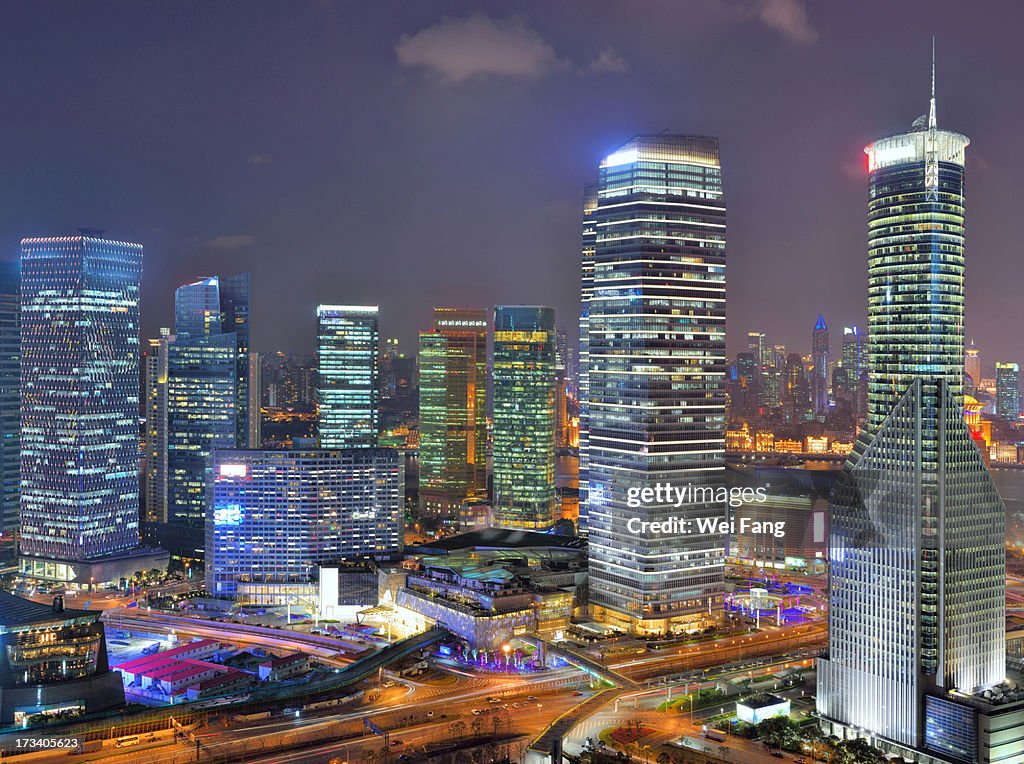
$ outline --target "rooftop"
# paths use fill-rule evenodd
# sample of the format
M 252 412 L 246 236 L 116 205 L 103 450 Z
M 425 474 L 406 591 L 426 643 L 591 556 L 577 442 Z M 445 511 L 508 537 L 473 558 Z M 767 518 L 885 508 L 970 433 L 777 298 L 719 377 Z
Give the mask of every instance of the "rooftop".
M 13 628 L 38 624 L 56 622 L 65 622 L 80 618 L 89 617 L 96 619 L 101 615 L 100 611 L 91 611 L 64 609 L 56 612 L 51 604 L 40 603 L 13 595 L 0 590 L 0 628 Z

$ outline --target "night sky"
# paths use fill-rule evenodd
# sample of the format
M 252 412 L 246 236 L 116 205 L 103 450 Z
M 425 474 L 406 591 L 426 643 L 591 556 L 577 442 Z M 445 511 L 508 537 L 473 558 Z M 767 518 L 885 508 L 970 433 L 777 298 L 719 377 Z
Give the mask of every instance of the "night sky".
M 551 304 L 571 335 L 577 329 L 581 186 L 595 177 L 600 158 L 639 132 L 669 131 L 720 136 L 728 207 L 729 352 L 743 349 L 747 330 L 765 330 L 772 340 L 807 353 L 814 319 L 822 311 L 837 337 L 844 323 L 863 323 L 866 303 L 866 170 L 862 147 L 872 139 L 904 130 L 927 109 L 931 34 L 938 36 L 938 125 L 968 134 L 967 333 L 981 345 L 986 368 L 998 360 L 1024 361 L 1024 300 L 1021 295 L 1024 147 L 1023 4 L 1016 2 L 803 2 L 796 0 L 623 0 L 619 2 L 255 2 L 39 2 L 5 3 L 0 18 L 0 56 L 5 108 L 0 124 L 0 251 L 14 258 L 22 236 L 68 233 L 87 225 L 145 245 L 144 336 L 171 322 L 174 287 L 195 276 L 249 270 L 254 274 L 254 348 L 308 352 L 313 344 L 316 303 L 380 303 L 382 331 L 411 350 L 434 305 Z

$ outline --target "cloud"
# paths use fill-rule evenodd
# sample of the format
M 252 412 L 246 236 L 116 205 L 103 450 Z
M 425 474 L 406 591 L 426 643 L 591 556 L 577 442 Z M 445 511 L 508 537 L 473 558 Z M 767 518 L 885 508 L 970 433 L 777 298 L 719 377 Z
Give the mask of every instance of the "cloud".
M 263 165 L 272 163 L 272 157 L 267 154 L 253 154 L 247 157 L 247 163 L 254 165 Z
M 232 250 L 250 246 L 256 241 L 255 236 L 248 234 L 236 234 L 234 235 L 222 235 L 202 242 L 201 246 L 209 248 L 225 250 Z
M 626 60 L 616 51 L 610 47 L 606 47 L 600 51 L 598 55 L 590 64 L 587 68 L 587 72 L 592 73 L 621 73 L 626 71 L 628 67 Z
M 755 12 L 757 18 L 767 26 L 779 31 L 793 42 L 801 44 L 810 44 L 816 42 L 818 38 L 818 34 L 811 24 L 807 13 L 800 0 L 758 0 Z
M 450 85 L 485 77 L 538 78 L 563 65 L 550 44 L 520 19 L 495 20 L 478 13 L 464 18 L 447 18 L 412 35 L 403 35 L 395 48 L 399 63 L 406 67 L 424 69 Z

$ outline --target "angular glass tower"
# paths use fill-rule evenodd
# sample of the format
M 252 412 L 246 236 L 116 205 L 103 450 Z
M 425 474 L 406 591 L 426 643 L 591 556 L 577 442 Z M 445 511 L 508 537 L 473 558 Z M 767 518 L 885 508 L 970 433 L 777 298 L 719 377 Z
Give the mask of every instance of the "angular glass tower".
M 556 498 L 555 476 L 556 402 L 555 353 L 556 333 L 554 308 L 532 306 L 497 306 L 495 310 L 493 364 L 493 523 L 498 526 L 514 528 L 539 529 L 550 527 L 555 520 Z
M 380 432 L 379 409 L 379 335 L 377 306 L 343 306 L 321 305 L 317 307 L 318 329 L 317 341 L 319 378 L 318 387 L 319 418 L 318 429 L 320 447 L 328 449 L 376 446 Z
M 725 504 L 701 499 L 680 505 L 650 503 L 636 509 L 627 506 L 627 491 L 661 484 L 716 490 L 724 480 L 725 350 L 725 209 L 718 144 L 715 138 L 662 134 L 636 137 L 601 162 L 595 206 L 588 216 L 593 242 L 589 284 L 583 283 L 588 324 L 581 356 L 588 385 L 581 404 L 587 417 L 586 512 L 589 534 L 590 601 L 596 618 L 632 631 L 653 632 L 699 625 L 720 615 L 724 586 L 724 538 L 718 534 L 633 532 L 628 521 L 657 522 L 673 517 L 725 519 Z
M 869 169 L 869 410 L 866 430 L 859 440 L 833 496 L 830 547 L 829 655 L 819 663 L 817 704 L 825 728 L 838 735 L 868 737 L 882 747 L 918 761 L 929 754 L 947 756 L 954 750 L 954 730 L 927 723 L 933 709 L 1002 682 L 1005 675 L 1005 509 L 964 420 L 962 405 L 964 284 L 964 153 L 968 138 L 936 127 L 934 89 L 929 114 L 917 120 L 911 131 L 874 142 L 867 147 Z
M 50 578 L 70 580 L 75 576 L 70 563 L 131 551 L 139 542 L 139 293 L 143 249 L 141 245 L 104 239 L 101 232 L 88 230 L 78 236 L 22 239 L 21 409 L 22 431 L 21 468 L 21 570 Z M 44 567 L 33 565 L 33 558 L 49 561 Z
M 463 501 L 471 497 L 486 497 L 487 483 L 486 449 L 487 445 L 486 395 L 487 389 L 487 313 L 483 310 L 436 308 L 434 312 L 434 328 L 419 335 L 419 362 L 420 366 L 419 415 L 420 442 L 419 455 L 419 499 L 422 510 L 433 516 L 457 516 Z
M 996 387 L 997 391 L 996 404 L 996 415 L 998 419 L 1005 421 L 1017 421 L 1020 410 L 1019 402 L 1020 396 L 1020 366 L 1016 363 L 1006 363 L 996 362 Z

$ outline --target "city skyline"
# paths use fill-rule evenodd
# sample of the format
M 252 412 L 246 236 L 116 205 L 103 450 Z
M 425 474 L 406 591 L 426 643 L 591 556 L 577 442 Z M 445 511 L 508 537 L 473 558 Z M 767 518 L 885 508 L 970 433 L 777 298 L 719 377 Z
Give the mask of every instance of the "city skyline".
M 254 350 L 310 352 L 316 303 L 381 304 L 382 336 L 398 336 L 408 351 L 436 305 L 460 304 L 460 294 L 475 289 L 482 309 L 505 303 L 552 304 L 563 318 L 575 314 L 579 193 L 594 163 L 635 134 L 666 128 L 719 135 L 725 153 L 724 180 L 733 190 L 732 248 L 737 275 L 730 288 L 729 353 L 742 350 L 742 333 L 760 329 L 789 347 L 806 336 L 805 322 L 827 308 L 829 325 L 864 325 L 864 303 L 850 286 L 861 278 L 862 145 L 900 126 L 896 116 L 927 74 L 922 58 L 933 32 L 938 37 L 941 94 L 975 141 L 969 203 L 975 211 L 973 244 L 982 263 L 968 281 L 967 335 L 982 341 L 990 358 L 1024 359 L 1024 341 L 1002 327 L 1024 314 L 998 272 L 1012 261 L 1013 239 L 992 222 L 1006 211 L 1017 169 L 1015 106 L 989 74 L 1011 66 L 994 30 L 974 17 L 942 12 L 943 4 L 905 5 L 871 35 L 880 57 L 863 56 L 848 29 L 864 28 L 872 8 L 804 7 L 791 26 L 767 24 L 740 2 L 667 10 L 695 55 L 686 56 L 641 15 L 634 30 L 618 23 L 622 10 L 598 2 L 587 9 L 593 37 L 574 34 L 570 11 L 528 2 L 515 11 L 525 35 L 551 54 L 524 70 L 447 81 L 413 54 L 421 44 L 467 18 L 505 38 L 517 28 L 507 13 L 460 2 L 401 15 L 311 3 L 286 12 L 264 4 L 240 25 L 241 6 L 226 4 L 201 26 L 157 11 L 145 35 L 131 35 L 141 16 L 70 9 L 52 20 L 52 31 L 76 50 L 74 28 L 130 46 L 96 60 L 84 55 L 82 73 L 41 60 L 35 92 L 45 94 L 46 108 L 18 87 L 27 104 L 3 130 L 10 150 L 11 186 L 20 190 L 0 214 L 0 254 L 13 260 L 19 238 L 92 224 L 148 247 L 142 294 L 143 337 L 170 323 L 172 297 L 162 285 L 184 283 L 197 274 L 254 270 L 256 303 L 295 306 L 282 320 L 253 323 Z M 19 155 L 68 159 L 76 177 L 58 197 L 45 196 Z M 374 247 L 393 196 L 406 224 L 384 234 L 384 245 L 403 267 L 391 268 L 346 253 Z M 112 135 L 132 131 L 122 153 L 103 150 L 119 88 L 137 108 Z M 12 47 L 2 54 L 33 62 L 39 54 L 20 47 L 38 31 L 28 14 L 11 11 Z M 256 45 L 278 76 L 238 91 L 236 78 Z M 772 262 L 806 272 L 828 260 L 817 295 Z M 499 210 L 525 222 L 511 234 L 489 243 Z M 366 60 L 364 83 L 320 74 L 345 71 L 356 54 Z M 223 53 L 180 67 L 186 52 L 209 45 L 214 35 Z M 201 64 L 213 74 L 195 93 L 182 80 Z M 788 308 L 760 319 L 764 294 L 777 294 Z M 62 119 L 73 106 L 80 129 L 40 121 L 42 114 Z M 345 102 L 370 96 L 367 116 L 354 115 Z M 799 194 L 799 206 L 771 193 L 779 183 Z M 277 113 L 316 113 L 314 120 L 283 120 Z M 715 63 L 704 76 L 693 64 L 702 54 Z M 367 33 L 352 41 L 346 14 Z M 469 169 L 478 163 L 492 168 L 485 179 Z M 458 224 L 446 209 L 467 210 Z M 658 91 L 684 94 L 677 98 L 655 98 Z M 534 149 L 538 164 L 519 162 Z M 138 200 L 117 189 L 138 187 Z M 528 278 L 542 266 L 550 278 Z M 131 53 L 138 66 L 118 66 Z M 427 249 L 412 246 L 412 230 Z M 609 112 L 606 97 L 622 106 Z M 1022 10 L 1006 4 L 1008 18 Z

